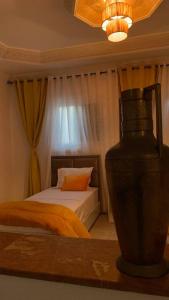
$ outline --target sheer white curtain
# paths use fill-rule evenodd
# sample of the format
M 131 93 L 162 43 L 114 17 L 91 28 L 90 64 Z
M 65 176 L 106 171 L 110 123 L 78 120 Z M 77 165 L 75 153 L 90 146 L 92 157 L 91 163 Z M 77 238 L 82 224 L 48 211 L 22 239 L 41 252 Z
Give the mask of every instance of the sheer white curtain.
M 161 100 L 162 106 L 162 114 L 163 132 L 163 143 L 169 145 L 169 66 L 165 66 L 161 67 L 159 65 L 158 72 L 159 70 L 158 81 L 161 85 L 161 96 L 162 96 Z
M 110 211 L 105 172 L 105 153 L 109 148 L 118 142 L 119 138 L 119 106 L 118 101 L 119 97 L 118 84 L 118 77 L 116 71 L 107 70 L 106 72 L 99 72 L 92 74 L 82 74 L 76 77 L 75 75 L 55 78 L 50 77 L 48 86 L 47 103 L 46 111 L 39 148 L 39 153 L 41 165 L 42 179 L 42 184 L 44 188 L 50 185 L 50 163 L 51 155 L 58 154 L 99 154 L 101 157 L 101 176 L 103 200 L 102 207 L 103 211 Z

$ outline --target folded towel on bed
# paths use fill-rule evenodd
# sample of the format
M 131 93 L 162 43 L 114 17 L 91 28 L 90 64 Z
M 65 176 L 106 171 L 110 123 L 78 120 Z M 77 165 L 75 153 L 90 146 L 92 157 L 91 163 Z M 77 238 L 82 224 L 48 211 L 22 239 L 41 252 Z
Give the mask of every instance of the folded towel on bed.
M 15 202 L 8 202 L 0 204 L 0 225 L 14 226 L 35 227 L 46 229 L 54 232 L 58 235 L 69 237 L 78 237 L 89 238 L 90 235 L 85 227 L 81 222 L 74 212 L 67 208 L 61 205 L 42 203 L 34 201 L 19 201 Z

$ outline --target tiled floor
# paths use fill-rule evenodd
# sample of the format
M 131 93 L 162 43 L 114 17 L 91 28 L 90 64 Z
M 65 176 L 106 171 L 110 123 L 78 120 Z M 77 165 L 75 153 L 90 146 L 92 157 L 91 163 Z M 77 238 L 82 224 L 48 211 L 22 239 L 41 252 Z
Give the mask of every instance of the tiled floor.
M 107 215 L 100 215 L 96 222 L 92 228 L 90 232 L 92 237 L 92 238 L 97 239 L 102 239 L 113 240 L 117 239 L 115 228 L 114 224 L 110 223 L 109 223 Z
M 101 214 L 92 228 L 90 232 L 92 237 L 92 238 L 97 239 L 117 240 L 117 237 L 115 227 L 113 223 L 109 223 L 107 215 L 102 215 Z M 168 245 L 169 243 L 169 236 L 168 234 L 167 243 Z

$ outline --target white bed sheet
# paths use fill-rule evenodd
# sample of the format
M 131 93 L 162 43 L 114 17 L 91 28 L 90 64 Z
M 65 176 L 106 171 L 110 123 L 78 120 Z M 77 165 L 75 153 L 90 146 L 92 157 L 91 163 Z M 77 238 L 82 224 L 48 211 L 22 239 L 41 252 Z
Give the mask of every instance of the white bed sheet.
M 79 192 L 65 191 L 61 191 L 60 189 L 54 188 L 50 188 L 48 189 L 43 191 L 30 197 L 25 199 L 25 200 L 30 201 L 35 201 L 44 203 L 59 204 L 60 204 L 74 211 L 79 218 L 83 224 L 85 224 L 88 218 L 92 213 L 98 206 L 99 205 L 98 196 L 98 188 L 90 188 L 86 191 Z M 50 234 L 54 234 L 53 233 L 47 230 L 36 228 L 27 227 L 13 226 L 0 225 L 0 231 L 20 233 L 37 234 L 43 234 L 45 233 Z
M 90 188 L 86 191 L 61 191 L 60 189 L 54 188 L 50 188 L 46 190 L 45 190 L 26 199 L 24 200 L 31 201 L 35 201 L 44 203 L 59 204 L 60 204 L 64 206 L 73 210 L 80 219 L 82 223 L 85 223 L 86 218 L 88 217 L 98 204 L 98 189 L 96 188 Z

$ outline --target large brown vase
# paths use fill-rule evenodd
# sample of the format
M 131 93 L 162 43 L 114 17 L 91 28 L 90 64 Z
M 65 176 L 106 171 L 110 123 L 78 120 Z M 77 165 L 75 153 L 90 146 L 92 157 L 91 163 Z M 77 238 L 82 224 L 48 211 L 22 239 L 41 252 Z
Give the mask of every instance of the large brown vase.
M 168 228 L 169 214 L 169 147 L 163 145 L 162 138 L 161 99 L 160 83 L 143 89 L 133 89 L 122 92 L 120 100 L 121 113 L 121 139 L 119 144 L 109 150 L 106 155 L 106 166 L 107 178 L 111 203 L 121 251 L 121 255 L 117 261 L 117 266 L 120 271 L 133 276 L 148 277 L 159 277 L 167 273 L 169 269 L 168 263 L 163 258 Z M 152 99 L 153 91 L 155 92 L 156 104 L 156 139 L 153 133 L 152 106 Z

